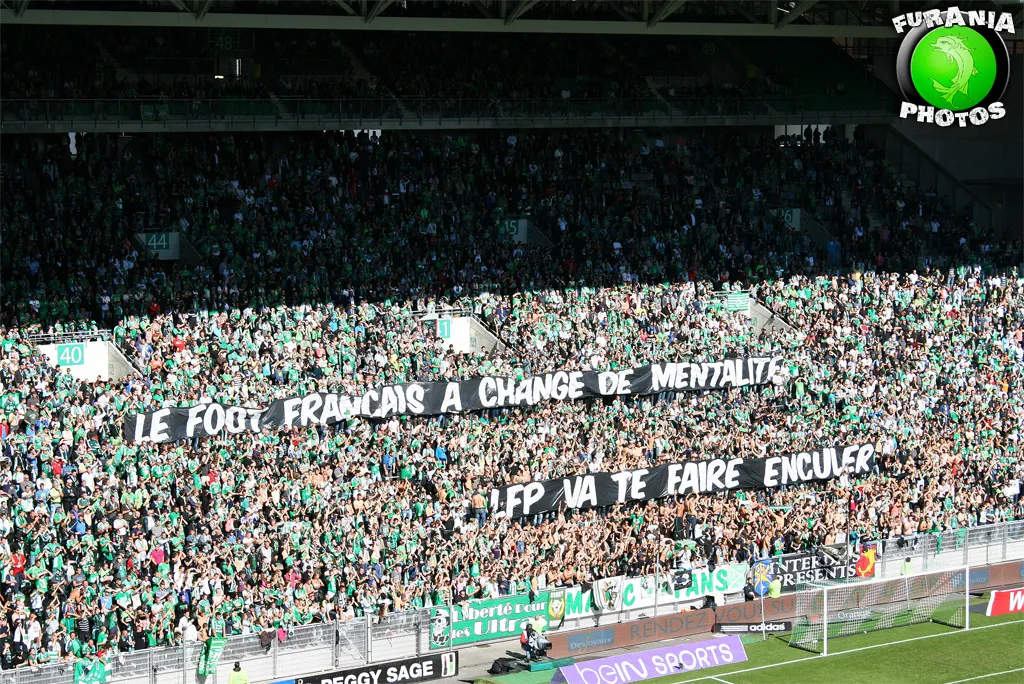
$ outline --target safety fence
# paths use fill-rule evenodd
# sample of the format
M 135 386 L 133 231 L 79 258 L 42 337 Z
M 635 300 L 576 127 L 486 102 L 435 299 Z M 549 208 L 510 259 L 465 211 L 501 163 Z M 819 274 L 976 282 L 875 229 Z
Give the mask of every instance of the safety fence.
M 891 120 L 897 103 L 889 97 L 813 97 L 761 98 L 671 97 L 629 98 L 402 99 L 383 98 L 322 100 L 284 97 L 272 99 L 167 99 L 163 98 L 62 100 L 56 99 L 8 99 L 0 102 L 0 124 L 4 132 L 32 132 L 49 126 L 56 130 L 96 131 L 101 130 L 252 130 L 383 129 L 429 127 L 439 128 L 476 123 L 491 126 L 530 125 L 626 125 L 630 123 L 658 123 L 684 125 L 724 124 L 733 125 L 769 121 L 781 124 L 802 125 L 808 121 L 842 123 L 885 122 Z
M 906 559 L 910 559 L 914 574 L 970 566 L 989 565 L 1006 561 L 1024 559 L 1024 520 L 972 527 L 958 530 L 892 538 L 878 542 L 879 550 L 877 576 L 886 577 L 898 576 Z
M 767 623 L 789 620 L 806 615 L 806 597 L 811 593 L 820 592 L 825 585 L 818 588 L 808 588 L 801 591 L 785 594 L 777 598 L 762 597 L 718 607 L 714 619 L 720 624 L 746 624 Z M 971 565 L 968 573 L 961 573 L 957 579 L 955 572 L 964 568 L 948 568 L 944 570 L 912 571 L 905 576 L 908 581 L 914 581 L 935 573 L 955 573 L 951 584 L 952 590 L 964 588 L 962 582 L 969 582 L 969 593 L 980 594 L 993 590 L 1019 587 L 1024 584 L 1024 559 L 1018 558 L 987 565 Z M 901 578 L 900 572 L 893 575 L 877 575 L 871 579 L 864 579 L 863 582 L 872 583 Z M 861 578 L 857 578 L 856 584 L 861 584 Z M 834 585 L 838 591 L 842 585 Z
M 111 331 L 108 329 L 90 329 L 88 330 L 68 330 L 60 332 L 54 332 L 31 334 L 24 335 L 22 339 L 34 345 L 62 344 L 78 342 L 105 341 L 111 339 Z
M 216 674 L 201 679 L 207 684 L 226 684 L 234 661 L 242 662 L 251 681 L 266 681 L 423 655 L 449 646 L 432 639 L 433 609 L 426 608 L 377 618 L 356 618 L 343 621 L 291 627 L 265 636 L 254 634 L 229 637 Z M 1024 559 L 1024 520 L 952 531 L 895 538 L 857 545 L 862 549 L 876 549 L 874 576 L 884 578 L 899 576 L 908 557 L 914 573 L 973 566 L 995 565 Z M 195 642 L 176 647 L 161 647 L 114 655 L 110 657 L 111 684 L 198 684 L 197 666 L 204 644 Z M 619 610 L 594 611 L 588 606 L 571 606 L 557 632 L 606 626 L 671 614 L 702 604 L 705 597 L 693 598 L 683 593 L 681 597 L 645 603 L 639 602 Z M 72 684 L 74 663 L 59 663 L 17 669 L 0 673 L 0 684 Z M 742 594 L 730 589 L 731 593 L 718 595 L 720 610 L 743 604 Z M 809 551 L 773 559 L 785 563 L 816 552 Z M 477 645 L 509 638 L 506 633 L 494 638 L 473 641 Z M 665 570 L 653 583 L 669 581 L 670 571 Z
M 1024 520 L 943 532 L 893 537 L 882 540 L 862 540 L 852 547 L 840 544 L 803 550 L 798 552 L 756 559 L 751 564 L 755 595 L 766 595 L 771 580 L 779 578 L 783 592 L 792 592 L 799 583 L 811 581 L 844 581 L 866 577 L 886 579 L 906 575 L 989 565 L 1009 560 L 1024 559 Z

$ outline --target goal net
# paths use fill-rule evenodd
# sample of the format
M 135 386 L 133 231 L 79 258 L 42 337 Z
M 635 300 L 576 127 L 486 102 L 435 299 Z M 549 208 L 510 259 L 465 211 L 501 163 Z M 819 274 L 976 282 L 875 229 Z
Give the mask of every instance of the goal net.
M 956 628 L 969 628 L 968 569 L 959 569 L 888 579 L 808 582 L 797 586 L 796 615 L 789 645 L 813 652 L 827 654 L 830 640 L 873 631 L 927 622 L 941 623 Z

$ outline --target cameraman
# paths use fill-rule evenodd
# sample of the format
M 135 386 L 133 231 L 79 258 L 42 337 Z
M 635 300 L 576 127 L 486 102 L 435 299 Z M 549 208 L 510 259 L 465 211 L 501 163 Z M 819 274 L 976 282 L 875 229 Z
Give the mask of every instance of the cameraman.
M 526 658 L 527 662 L 533 660 L 535 652 L 536 640 L 536 632 L 532 624 L 528 623 L 527 624 L 520 637 L 520 641 L 521 647 L 526 654 Z

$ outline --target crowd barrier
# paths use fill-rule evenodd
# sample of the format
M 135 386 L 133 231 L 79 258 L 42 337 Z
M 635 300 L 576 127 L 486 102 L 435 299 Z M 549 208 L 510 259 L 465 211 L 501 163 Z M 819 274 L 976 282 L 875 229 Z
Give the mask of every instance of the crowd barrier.
M 257 634 L 228 637 L 216 674 L 201 679 L 196 673 L 202 646 L 201 642 L 118 654 L 110 659 L 111 684 L 227 684 L 233 662 L 242 661 L 251 681 L 269 681 L 436 653 L 440 649 L 435 639 L 432 649 L 432 610 L 428 608 L 375 619 L 357 618 L 341 622 L 296 626 L 287 630 L 285 640 L 274 639 L 265 647 Z M 1020 585 L 1024 575 L 1024 520 L 933 534 L 927 534 L 870 542 L 877 550 L 875 577 L 897 577 L 904 562 L 909 557 L 916 573 L 971 566 L 991 566 L 971 573 L 972 589 L 979 591 Z M 611 648 L 610 644 L 638 644 L 712 630 L 715 619 L 704 610 L 691 610 L 703 601 L 683 598 L 615 611 L 606 611 L 568 617 L 549 635 L 558 652 L 571 652 L 568 639 L 575 639 L 575 655 Z M 744 602 L 741 595 L 729 594 L 719 601 L 717 620 L 723 623 L 761 622 L 793 617 L 795 594 L 762 601 Z M 0 672 L 0 684 L 73 684 L 74 664 L 59 663 Z M 475 645 L 509 638 L 502 636 L 476 641 Z
M 229 98 L 23 99 L 0 100 L 0 124 L 5 132 L 35 130 L 47 126 L 54 130 L 179 130 L 187 127 L 196 130 L 235 128 L 242 130 L 282 130 L 336 128 L 414 128 L 421 124 L 450 125 L 476 122 L 492 124 L 571 123 L 593 121 L 607 126 L 611 122 L 674 122 L 695 125 L 695 121 L 768 121 L 801 125 L 807 121 L 806 111 L 815 112 L 814 121 L 861 123 L 869 121 L 882 122 L 891 119 L 895 102 L 889 96 L 821 96 L 722 98 L 709 97 L 587 98 L 464 98 L 452 99 L 424 98 L 375 98 L 313 99 L 282 96 L 272 98 Z

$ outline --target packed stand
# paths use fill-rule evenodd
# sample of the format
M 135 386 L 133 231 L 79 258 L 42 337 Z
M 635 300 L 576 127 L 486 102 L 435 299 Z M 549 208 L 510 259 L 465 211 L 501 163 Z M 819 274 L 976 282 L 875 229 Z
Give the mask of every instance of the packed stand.
M 607 36 L 602 39 L 614 50 L 628 59 L 641 70 L 647 83 L 657 95 L 660 102 L 677 112 L 695 115 L 747 115 L 772 113 L 773 109 L 771 94 L 759 89 L 749 77 L 746 64 L 735 58 L 733 45 L 726 39 L 709 36 L 696 40 L 626 36 Z
M 286 108 L 300 116 L 320 116 L 335 115 L 357 117 L 383 116 L 397 118 L 401 115 L 397 102 L 383 82 L 364 66 L 358 73 L 340 33 L 306 34 L 298 41 L 292 32 L 270 32 L 258 34 L 261 44 L 268 54 L 280 56 L 274 60 L 272 69 L 276 75 L 275 93 L 281 100 Z
M 4 616 L 12 661 L 32 663 L 352 617 L 650 571 L 655 565 L 699 568 L 846 540 L 851 497 L 854 505 L 850 537 L 872 539 L 1021 518 L 1020 426 L 1024 423 L 1022 283 L 1012 271 L 981 273 L 972 267 L 898 275 L 874 268 L 835 276 L 820 252 L 767 213 L 781 201 L 816 199 L 844 182 L 823 167 L 837 155 L 852 163 L 870 152 L 839 135 L 801 146 L 710 134 L 672 141 L 625 138 L 594 132 L 536 131 L 527 135 L 419 136 L 388 133 L 382 140 L 338 135 L 149 137 L 120 150 L 114 137 L 85 136 L 76 157 L 15 144 L 4 148 L 4 328 L 0 354 L 0 435 L 8 465 L 0 476 Z M 655 361 L 713 360 L 746 354 L 779 354 L 786 359 L 786 383 L 724 392 L 562 403 L 441 418 L 364 421 L 163 445 L 124 442 L 120 432 L 124 415 L 210 399 L 248 406 L 318 390 L 354 393 L 382 383 L 638 366 Z M 495 485 L 724 455 L 761 456 L 824 444 L 877 440 L 883 445 L 877 473 L 857 482 L 702 496 L 522 521 L 488 515 L 484 496 Z M 105 327 L 140 372 L 117 382 L 80 383 L 46 365 L 26 336 L 73 325 Z M 447 306 L 475 312 L 508 346 L 485 354 L 455 355 L 421 322 L 422 312 Z M 185 233 L 202 256 L 197 265 L 160 265 L 139 252 L 129 237 L 140 230 L 170 227 Z M 744 283 L 796 328 L 757 334 L 717 296 L 723 283 Z M 551 248 L 509 244 L 494 226 L 525 213 L 548 232 Z M 852 265 L 872 254 L 852 243 L 841 264 Z
M 76 101 L 98 97 L 117 97 L 120 93 L 115 67 L 103 59 L 87 34 L 69 27 L 50 27 L 22 26 L 17 28 L 5 27 L 0 43 L 0 99 L 8 102 L 4 108 L 49 106 L 53 112 L 70 111 Z M 18 102 L 22 100 L 42 100 L 55 101 L 45 104 Z

